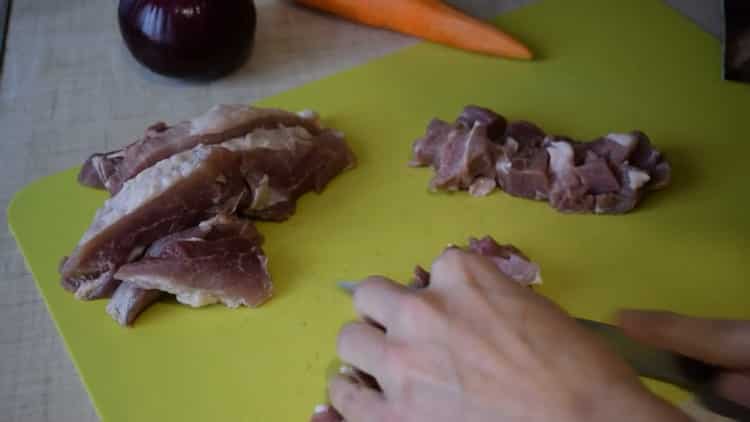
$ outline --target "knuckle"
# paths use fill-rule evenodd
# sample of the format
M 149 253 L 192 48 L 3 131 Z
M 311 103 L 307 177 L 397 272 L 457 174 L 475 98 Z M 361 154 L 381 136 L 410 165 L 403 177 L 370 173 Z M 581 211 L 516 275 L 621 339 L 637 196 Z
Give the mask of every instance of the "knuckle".
M 384 357 L 385 367 L 387 368 L 390 375 L 390 382 L 398 385 L 402 383 L 404 377 L 410 365 L 407 357 L 409 352 L 406 347 L 391 345 L 384 352 Z
M 423 329 L 427 327 L 429 323 L 435 320 L 437 316 L 437 311 L 432 303 L 428 299 L 421 295 L 412 294 L 403 297 L 399 304 L 399 318 L 402 325 L 411 331 L 416 330 Z
M 337 341 L 337 349 L 340 353 L 345 351 L 350 342 L 356 334 L 356 332 L 359 328 L 359 323 L 355 322 L 348 322 L 342 326 L 338 334 Z
M 473 273 L 473 269 L 482 264 L 482 261 L 479 256 L 455 248 L 445 251 L 432 265 L 433 275 L 443 279 L 449 279 L 455 281 L 461 281 L 470 278 Z
M 383 288 L 383 285 L 388 282 L 384 277 L 380 276 L 370 276 L 359 283 L 353 294 L 353 298 L 355 305 L 360 305 L 368 299 L 371 295 L 373 291 Z
M 355 385 L 344 379 L 340 376 L 338 376 L 329 381 L 328 391 L 329 397 L 337 409 L 348 413 L 347 410 L 351 409 L 357 397 L 357 391 Z

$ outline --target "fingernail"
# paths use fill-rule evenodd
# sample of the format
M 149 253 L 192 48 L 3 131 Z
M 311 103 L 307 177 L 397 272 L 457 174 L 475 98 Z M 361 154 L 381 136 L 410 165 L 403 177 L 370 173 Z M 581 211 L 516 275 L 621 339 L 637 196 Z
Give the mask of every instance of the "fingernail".
M 342 365 L 339 369 L 339 374 L 351 377 L 355 377 L 357 375 L 355 369 L 352 367 L 348 365 Z
M 330 407 L 329 405 L 323 404 L 319 404 L 315 406 L 314 410 L 314 414 L 319 414 L 324 413 L 329 411 Z

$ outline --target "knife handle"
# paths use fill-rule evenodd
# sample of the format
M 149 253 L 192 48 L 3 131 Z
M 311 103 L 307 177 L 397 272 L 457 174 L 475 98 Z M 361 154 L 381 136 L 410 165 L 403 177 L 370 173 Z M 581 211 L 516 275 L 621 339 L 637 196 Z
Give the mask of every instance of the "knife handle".
M 702 405 L 711 411 L 724 417 L 732 419 L 736 421 L 750 421 L 750 409 L 720 396 L 715 393 L 713 388 L 714 382 L 725 369 L 696 360 L 680 355 L 677 359 L 677 363 L 680 367 L 687 378 L 696 384 L 701 386 L 694 390 L 694 393 Z
M 750 422 L 750 409 L 740 404 L 722 397 L 718 395 L 714 392 L 712 387 L 707 387 L 700 391 L 696 391 L 696 396 L 702 405 L 714 413 L 733 420 L 741 422 Z

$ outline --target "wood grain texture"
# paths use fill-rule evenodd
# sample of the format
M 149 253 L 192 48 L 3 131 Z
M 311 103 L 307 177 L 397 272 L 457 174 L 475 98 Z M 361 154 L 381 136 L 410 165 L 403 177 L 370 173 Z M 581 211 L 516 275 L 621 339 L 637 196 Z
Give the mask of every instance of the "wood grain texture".
M 259 22 L 256 45 L 252 59 L 236 73 L 210 84 L 185 84 L 151 74 L 135 63 L 122 46 L 114 19 L 116 2 L 96 0 L 25 0 L 14 2 L 0 84 L 0 199 L 4 221 L 7 202 L 15 191 L 34 179 L 79 164 L 90 152 L 108 150 L 128 142 L 154 120 L 173 121 L 194 115 L 217 103 L 250 102 L 341 70 L 413 43 L 413 39 L 388 32 L 362 27 L 293 6 L 288 1 L 258 0 Z M 11 236 L 4 224 L 0 234 L 0 416 L 0 422 L 30 421 L 85 422 L 98 420 L 46 310 Z M 525 0 L 454 0 L 454 4 L 480 16 L 490 16 L 529 2 Z M 712 4 L 686 1 L 694 16 L 701 16 Z

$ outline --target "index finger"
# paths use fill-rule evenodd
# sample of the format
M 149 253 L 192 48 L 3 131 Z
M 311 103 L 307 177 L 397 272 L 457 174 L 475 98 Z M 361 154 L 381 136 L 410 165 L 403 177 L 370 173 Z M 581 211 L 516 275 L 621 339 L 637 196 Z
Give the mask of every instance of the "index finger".
M 690 317 L 663 311 L 647 311 L 623 310 L 618 313 L 617 319 L 626 334 L 639 341 L 657 347 L 674 351 L 699 360 L 728 368 L 745 369 L 750 368 L 750 321 L 709 319 Z

